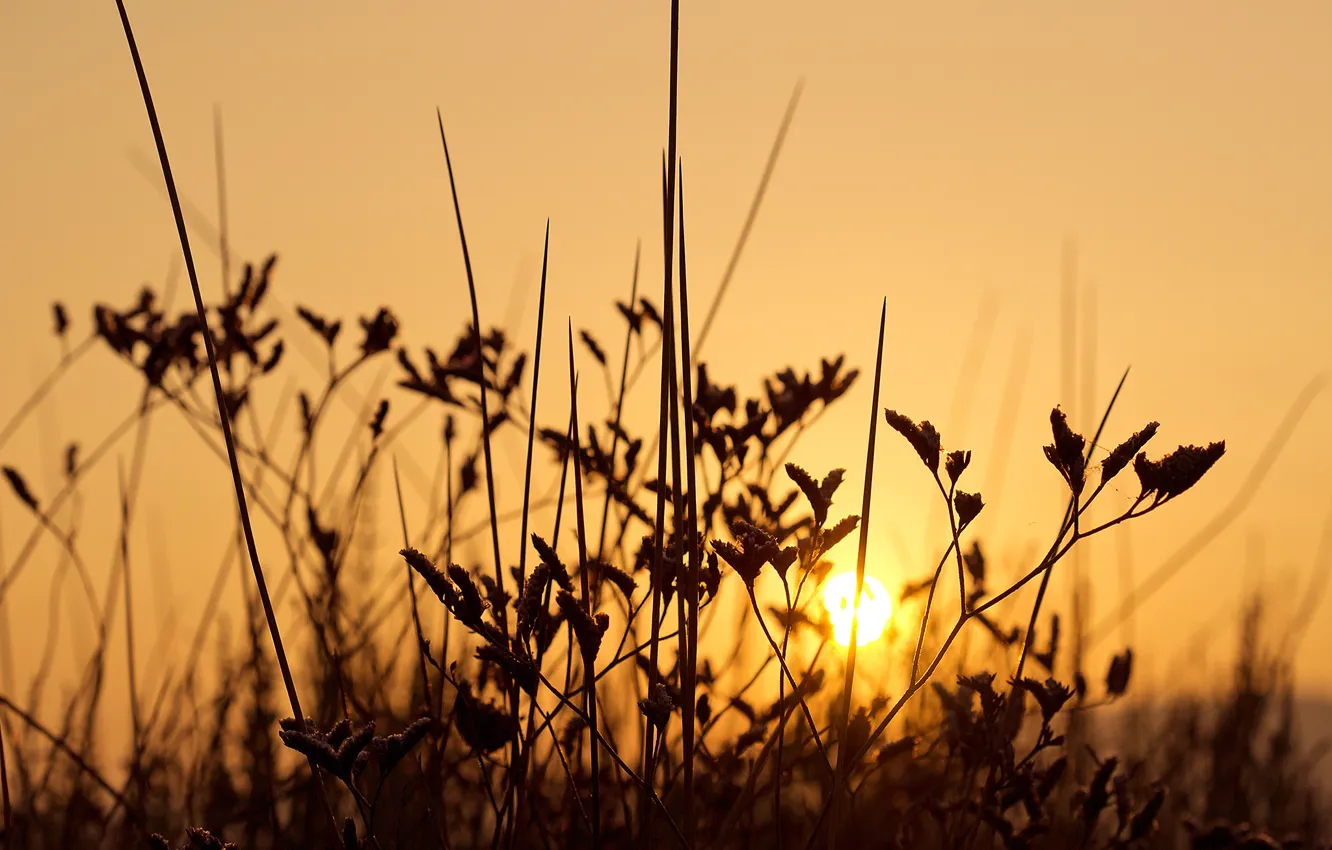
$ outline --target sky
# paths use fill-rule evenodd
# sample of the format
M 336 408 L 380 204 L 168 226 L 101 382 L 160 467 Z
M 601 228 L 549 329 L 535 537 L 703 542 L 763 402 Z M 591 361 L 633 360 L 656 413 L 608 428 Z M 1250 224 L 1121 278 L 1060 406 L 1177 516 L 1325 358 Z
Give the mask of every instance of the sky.
M 946 447 L 974 449 L 977 481 L 1004 480 L 978 527 L 1004 573 L 1019 571 L 1058 520 L 1058 477 L 1041 456 L 1055 403 L 1089 432 L 1123 371 L 1132 368 L 1106 432 L 1111 444 L 1154 419 L 1163 423 L 1152 452 L 1225 438 L 1228 455 L 1193 493 L 1092 548 L 1084 563 L 1094 587 L 1093 622 L 1112 613 L 1125 593 L 1248 489 L 1244 512 L 1096 649 L 1102 658 L 1132 637 L 1143 674 L 1184 686 L 1207 679 L 1229 655 L 1242 599 L 1263 590 L 1279 629 L 1313 589 L 1320 538 L 1332 504 L 1332 389 L 1315 397 L 1259 488 L 1245 482 L 1300 391 L 1332 367 L 1332 114 L 1325 105 L 1332 74 L 1325 43 L 1332 7 L 1315 0 L 1271 5 L 1193 0 L 1104 4 L 839 2 L 734 2 L 683 5 L 680 24 L 679 125 L 693 303 L 712 302 L 791 92 L 803 80 L 801 100 L 757 222 L 703 355 L 714 377 L 756 393 L 763 374 L 845 352 L 851 364 L 872 371 L 880 303 L 888 303 L 881 404 L 940 425 Z M 231 245 L 244 261 L 278 252 L 277 296 L 349 318 L 392 305 L 409 344 L 448 347 L 470 312 L 436 122 L 437 107 L 448 131 L 484 318 L 531 340 L 544 225 L 551 223 L 549 316 L 613 341 L 620 332 L 611 299 L 626 298 L 636 244 L 642 241 L 642 287 L 661 299 L 660 166 L 666 131 L 669 4 L 661 3 L 129 3 L 182 195 L 216 220 L 214 114 L 223 117 Z M 0 306 L 0 422 L 7 420 L 61 356 L 50 329 L 50 302 L 64 301 L 84 334 L 95 302 L 128 304 L 143 283 L 179 278 L 179 249 L 114 2 L 10 3 L 0 10 L 0 248 L 5 264 Z M 165 416 L 153 429 L 135 548 L 152 567 L 137 573 L 141 640 L 154 647 L 195 612 L 232 530 L 211 519 L 231 498 L 225 470 L 180 422 Z M 139 385 L 105 351 L 80 363 L 0 454 L 0 462 L 25 469 L 39 494 L 54 491 L 64 442 L 91 443 L 137 404 Z M 924 470 L 880 420 L 869 568 L 891 587 L 919 577 L 932 566 L 941 531 Z M 859 503 L 871 386 L 865 376 L 792 456 L 813 471 L 847 467 L 842 508 Z M 55 546 L 46 540 L 36 567 L 12 592 L 18 683 L 32 672 Z M 114 465 L 90 485 L 88 561 L 99 587 L 114 563 Z M 1320 611 L 1297 657 L 1296 678 L 1307 689 L 1332 692 L 1332 621 Z M 1079 362 L 1073 396 L 1066 397 L 1059 307 L 1067 251 L 1076 257 Z M 6 564 L 31 520 L 7 493 L 0 506 Z M 218 292 L 219 265 L 196 230 L 203 287 Z M 567 378 L 550 377 L 550 423 L 563 422 Z M 562 363 L 564 335 L 548 333 L 544 353 Z M 1002 411 L 1017 398 L 1009 453 Z M 512 475 L 499 482 L 506 505 L 518 498 Z M 1023 596 L 1009 617 L 1025 620 Z

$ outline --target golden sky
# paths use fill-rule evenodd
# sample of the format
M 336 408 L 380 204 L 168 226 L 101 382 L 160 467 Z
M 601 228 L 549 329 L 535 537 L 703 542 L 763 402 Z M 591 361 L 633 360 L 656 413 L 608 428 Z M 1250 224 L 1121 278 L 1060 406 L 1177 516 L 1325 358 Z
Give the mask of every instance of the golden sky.
M 1108 432 L 1111 443 L 1155 418 L 1164 425 L 1153 451 L 1226 438 L 1230 453 L 1198 490 L 1091 554 L 1099 615 L 1119 600 L 1124 552 L 1140 579 L 1233 499 L 1289 405 L 1314 376 L 1332 366 L 1332 139 L 1331 6 L 1323 2 L 909 3 L 687 2 L 681 16 L 680 151 L 685 164 L 691 286 L 696 306 L 711 300 L 792 87 L 804 77 L 805 92 L 763 210 L 706 353 L 715 377 L 757 391 L 760 369 L 805 368 L 838 351 L 870 370 L 880 298 L 889 300 L 883 403 L 940 425 L 946 446 L 972 448 L 983 481 L 1007 379 L 1024 345 L 1029 355 L 1006 484 L 983 529 L 1012 570 L 1057 520 L 1056 475 L 1041 456 L 1051 406 L 1062 400 L 1079 427 L 1093 428 L 1082 398 L 1060 399 L 1060 245 L 1076 237 L 1080 283 L 1096 291 L 1094 394 L 1102 405 L 1124 367 L 1133 370 Z M 636 240 L 643 239 L 644 285 L 660 299 L 660 157 L 665 138 L 668 3 L 170 3 L 157 0 L 129 4 L 182 193 L 208 213 L 216 209 L 212 111 L 224 115 L 232 244 L 244 260 L 279 252 L 278 296 L 350 317 L 390 303 L 409 343 L 447 345 L 467 318 L 466 290 L 433 112 L 439 105 L 449 132 L 486 324 L 516 317 L 521 338 L 531 339 L 543 224 L 551 218 L 550 328 L 568 315 L 618 349 L 613 297 L 625 298 Z M 0 247 L 5 279 L 0 317 L 0 419 L 5 419 L 59 357 L 47 314 L 52 299 L 65 300 L 84 334 L 94 300 L 127 303 L 144 281 L 162 282 L 179 253 L 168 207 L 159 192 L 147 123 L 113 2 L 6 3 L 0 15 Z M 1316 401 L 1245 513 L 1139 613 L 1135 624 L 1142 673 L 1162 678 L 1202 646 L 1213 665 L 1229 652 L 1235 611 L 1244 593 L 1266 587 L 1281 621 L 1306 594 L 1332 492 L 1332 391 Z M 165 420 L 154 432 L 136 549 L 159 568 L 140 571 L 148 643 L 171 611 L 186 621 L 231 532 L 206 515 L 228 507 L 227 475 L 182 425 Z M 2 455 L 49 493 L 65 440 L 91 442 L 137 403 L 136 382 L 102 353 L 81 367 Z M 908 448 L 881 429 L 870 567 L 891 586 L 927 570 L 928 482 Z M 864 380 L 792 458 L 814 470 L 848 466 L 841 505 L 858 510 L 869 387 Z M 1332 688 L 1332 619 L 1321 616 L 1305 642 L 1297 673 L 1309 687 Z M 42 565 L 15 590 L 17 648 L 32 651 L 45 611 Z M 7 493 L 0 502 L 8 559 L 27 520 Z M 551 377 L 545 422 L 562 422 L 566 379 Z M 217 263 L 197 233 L 204 285 L 218 291 Z M 88 559 L 103 577 L 115 552 L 109 541 Z M 562 364 L 563 334 L 549 334 L 546 353 Z M 506 504 L 518 498 L 513 476 L 500 481 Z M 964 375 L 969 343 L 981 367 Z

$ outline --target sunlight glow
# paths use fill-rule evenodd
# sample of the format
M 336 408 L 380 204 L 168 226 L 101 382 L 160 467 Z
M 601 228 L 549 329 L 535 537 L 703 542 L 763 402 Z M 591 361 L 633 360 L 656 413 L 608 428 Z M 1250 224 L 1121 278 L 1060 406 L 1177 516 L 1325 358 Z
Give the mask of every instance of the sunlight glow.
M 835 642 L 843 646 L 850 646 L 852 623 L 855 616 L 852 603 L 855 590 L 856 576 L 854 572 L 845 572 L 829 577 L 823 586 L 823 602 L 833 625 Z M 892 611 L 891 597 L 882 583 L 870 575 L 865 575 L 860 598 L 857 646 L 863 646 L 879 638 L 885 629 Z

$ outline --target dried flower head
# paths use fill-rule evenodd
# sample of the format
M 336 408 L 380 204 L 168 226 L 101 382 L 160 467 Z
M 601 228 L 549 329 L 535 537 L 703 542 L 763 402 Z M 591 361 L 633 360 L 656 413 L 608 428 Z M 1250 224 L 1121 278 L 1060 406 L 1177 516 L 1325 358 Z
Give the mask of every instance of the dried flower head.
M 946 455 L 945 466 L 946 472 L 952 484 L 955 484 L 962 473 L 969 465 L 971 458 L 971 452 L 966 450 L 954 450 Z
M 719 540 L 713 540 L 713 549 L 748 585 L 752 587 L 764 565 L 781 556 L 781 552 L 773 538 L 766 531 L 744 522 L 737 522 L 732 530 L 740 546 Z
M 364 333 L 361 345 L 363 356 L 369 357 L 389 349 L 398 332 L 399 326 L 397 320 L 387 308 L 380 307 L 372 318 L 360 317 L 359 322 Z
M 1045 456 L 1055 467 L 1068 484 L 1074 495 L 1080 495 L 1085 485 L 1086 472 L 1084 451 L 1086 442 L 1084 437 L 1073 432 L 1068 424 L 1066 414 L 1057 407 L 1052 410 L 1050 417 L 1053 435 L 1053 444 L 1044 447 Z
M 451 605 L 449 598 L 444 599 L 451 609 L 453 614 L 463 623 L 474 629 L 479 628 L 482 615 L 488 606 L 468 571 L 456 564 L 449 566 L 449 577 L 458 592 Z
M 954 497 L 954 503 L 960 528 L 968 525 L 980 512 L 984 506 L 981 495 L 957 491 Z
M 709 600 L 715 598 L 720 584 L 721 577 L 717 554 L 714 550 L 708 554 L 706 564 L 699 577 L 701 590 L 706 592 Z
M 598 362 L 603 367 L 607 365 L 607 359 L 603 349 L 600 345 L 587 329 L 580 330 L 580 339 L 587 349 Z
M 1191 488 L 1225 453 L 1225 442 L 1211 442 L 1206 448 L 1190 445 L 1180 447 L 1158 461 L 1150 461 L 1143 452 L 1136 457 L 1134 467 L 1140 482 L 1143 496 L 1154 494 L 1157 502 L 1162 502 L 1179 495 Z
M 868 710 L 865 706 L 860 706 L 848 722 L 844 747 L 847 754 L 846 769 L 853 770 L 857 765 L 850 762 L 850 758 L 860 753 L 868 741 L 871 729 L 871 725 Z
M 480 699 L 473 695 L 470 682 L 459 681 L 456 706 L 457 712 L 457 727 L 464 740 L 475 752 L 489 753 L 502 748 L 512 739 L 517 727 L 513 717 L 492 703 Z
M 586 664 L 590 666 L 597 656 L 603 637 L 609 626 L 609 617 L 604 613 L 599 613 L 594 617 L 581 605 L 569 591 L 561 590 L 557 597 L 557 603 L 571 625 L 576 636 Z
M 963 556 L 963 562 L 967 571 L 978 585 L 983 585 L 986 577 L 986 561 L 978 540 L 973 542 L 971 548 Z
M 1137 432 L 1115 448 L 1102 460 L 1101 478 L 1103 482 L 1109 481 L 1119 474 L 1153 437 L 1159 428 L 1159 423 L 1154 421 L 1148 423 L 1143 429 Z
M 1126 691 L 1130 680 L 1132 671 L 1133 653 L 1131 648 L 1126 648 L 1124 652 L 1113 657 L 1106 675 L 1106 688 L 1109 696 L 1116 697 L 1123 695 Z
M 1052 719 L 1063 707 L 1073 695 L 1072 689 L 1052 678 L 1047 678 L 1043 683 L 1032 678 L 1024 678 L 1012 681 L 1012 687 L 1026 692 L 1032 695 L 1040 708 L 1044 722 L 1048 724 Z
M 503 612 L 507 610 L 508 605 L 511 600 L 511 595 L 506 591 L 501 589 L 493 576 L 484 573 L 480 578 L 481 583 L 485 591 L 485 598 L 491 610 L 497 612 Z
M 676 704 L 665 684 L 658 682 L 650 696 L 640 699 L 638 704 L 641 712 L 658 731 L 662 730 L 667 726 L 671 712 L 675 709 Z
M 1110 757 L 1101 763 L 1092 778 L 1087 789 L 1082 808 L 1082 816 L 1085 828 L 1089 830 L 1093 827 L 1110 800 L 1110 783 L 1118 765 L 1118 758 Z
M 545 563 L 536 566 L 528 577 L 516 607 L 518 632 L 520 640 L 524 640 L 533 633 L 541 620 L 547 613 L 544 603 L 546 591 L 550 583 L 550 569 Z
M 52 306 L 55 333 L 59 337 L 64 337 L 68 330 L 69 322 L 65 307 L 61 302 L 55 301 Z
M 786 463 L 785 468 L 786 473 L 798 486 L 813 508 L 816 525 L 821 526 L 826 522 L 833 495 L 842 482 L 845 470 L 840 468 L 830 471 L 819 484 L 802 468 L 792 463 Z
M 387 414 L 389 410 L 389 403 L 388 399 L 381 399 L 371 420 L 370 427 L 372 438 L 377 439 L 382 435 Z
M 373 719 L 353 732 L 349 722 L 336 724 L 328 734 L 318 731 L 310 719 L 306 719 L 304 731 L 299 723 L 292 718 L 281 720 L 279 736 L 285 746 L 304 755 L 317 765 L 345 782 L 351 782 L 354 763 L 373 738 L 375 725 Z
M 297 314 L 324 342 L 329 347 L 333 347 L 342 325 L 341 320 L 329 321 L 309 308 L 298 305 L 296 309 Z
M 401 554 L 412 569 L 422 576 L 431 590 L 442 601 L 454 593 L 454 589 L 446 576 L 436 568 L 432 561 L 425 555 L 414 548 L 408 547 L 400 550 Z
M 285 349 L 285 345 L 283 340 L 277 340 L 268 355 L 262 362 L 260 366 L 260 374 L 269 374 L 278 366 L 283 356 Z
M 662 327 L 662 319 L 660 314 L 653 304 L 645 297 L 640 297 L 640 313 L 643 318 L 660 328 Z
M 399 733 L 383 737 L 373 738 L 372 746 L 381 777 L 386 777 L 426 736 L 433 726 L 433 721 L 428 717 L 421 717 L 410 724 Z
M 531 536 L 532 543 L 544 565 L 549 569 L 550 576 L 561 589 L 572 592 L 573 586 L 568 570 L 558 557 L 553 548 L 534 532 Z
M 64 472 L 67 478 L 72 480 L 76 475 L 79 469 L 79 444 L 75 442 L 71 442 L 66 449 L 65 455 Z
M 495 665 L 505 673 L 512 682 L 530 695 L 535 695 L 539 679 L 537 669 L 532 659 L 528 656 L 520 643 L 517 652 L 510 651 L 494 644 L 484 644 L 476 649 L 477 658 Z
M 636 586 L 636 581 L 627 573 L 606 561 L 597 559 L 590 560 L 588 565 L 598 577 L 598 581 L 608 581 L 615 586 L 624 597 L 626 601 L 630 601 Z
M 923 421 L 918 425 L 908 417 L 890 409 L 885 409 L 886 423 L 907 440 L 916 451 L 930 472 L 937 476 L 941 449 L 941 438 L 938 432 L 929 421 Z
M 33 512 L 39 512 L 39 503 L 28 487 L 26 481 L 18 471 L 12 467 L 6 466 L 2 471 L 15 495 Z

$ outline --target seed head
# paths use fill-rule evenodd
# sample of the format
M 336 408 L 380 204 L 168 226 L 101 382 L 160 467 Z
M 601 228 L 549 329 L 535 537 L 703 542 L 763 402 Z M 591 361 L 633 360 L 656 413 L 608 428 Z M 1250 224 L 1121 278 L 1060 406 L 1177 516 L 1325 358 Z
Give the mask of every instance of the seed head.
M 512 737 L 516 729 L 514 718 L 490 702 L 474 697 L 470 683 L 461 680 L 458 687 L 457 708 L 458 729 L 466 743 L 479 753 L 488 753 L 503 748 Z
M 1054 439 L 1053 444 L 1044 447 L 1045 456 L 1056 468 L 1068 484 L 1074 495 L 1080 495 L 1085 485 L 1085 438 L 1073 432 L 1068 424 L 1066 414 L 1057 407 L 1052 410 L 1050 417 Z
M 12 467 L 6 466 L 2 471 L 16 496 L 33 512 L 37 512 L 39 508 L 38 502 L 29 489 L 25 480 L 19 472 Z
M 1113 657 L 1106 678 L 1106 685 L 1108 696 L 1115 697 L 1123 695 L 1126 691 L 1131 677 L 1133 657 L 1132 648 L 1126 648 L 1124 652 Z
M 963 450 L 956 450 L 949 453 L 946 458 L 945 465 L 946 471 L 951 483 L 955 484 L 962 473 L 969 465 L 971 458 L 971 452 Z
M 938 432 L 929 421 L 923 421 L 918 425 L 908 417 L 890 409 L 885 409 L 887 424 L 905 438 L 913 447 L 931 473 L 937 476 L 941 449 L 941 438 Z
M 642 713 L 659 731 L 665 729 L 671 713 L 676 707 L 669 691 L 665 684 L 658 682 L 655 687 L 651 696 L 639 700 L 639 708 Z
M 959 529 L 968 525 L 980 512 L 984 506 L 982 498 L 979 494 L 974 494 L 958 491 L 954 497 L 954 505 L 958 516 Z
M 572 592 L 573 588 L 572 582 L 567 569 L 562 563 L 552 547 L 547 544 L 539 535 L 532 533 L 531 538 L 532 544 L 537 551 L 542 563 L 548 567 L 552 579 L 564 590 Z
M 609 626 L 609 617 L 604 613 L 599 613 L 594 617 L 567 591 L 561 590 L 557 597 L 557 603 L 573 628 L 584 657 L 585 663 L 589 665 L 596 659 L 603 637 Z
M 1157 503 L 1179 495 L 1191 488 L 1225 453 L 1225 442 L 1212 442 L 1206 448 L 1190 445 L 1180 447 L 1158 461 L 1150 461 L 1143 452 L 1135 458 L 1134 467 L 1140 481 L 1143 496 L 1155 493 Z
M 804 469 L 792 463 L 786 463 L 785 468 L 786 473 L 798 486 L 809 502 L 813 510 L 816 525 L 821 526 L 826 522 L 828 510 L 832 503 L 832 496 L 843 480 L 845 470 L 838 468 L 828 473 L 821 483 L 817 483 Z
M 1159 423 L 1153 421 L 1112 450 L 1102 462 L 1101 478 L 1103 483 L 1112 479 L 1142 450 L 1145 445 L 1156 433 L 1159 427 Z

